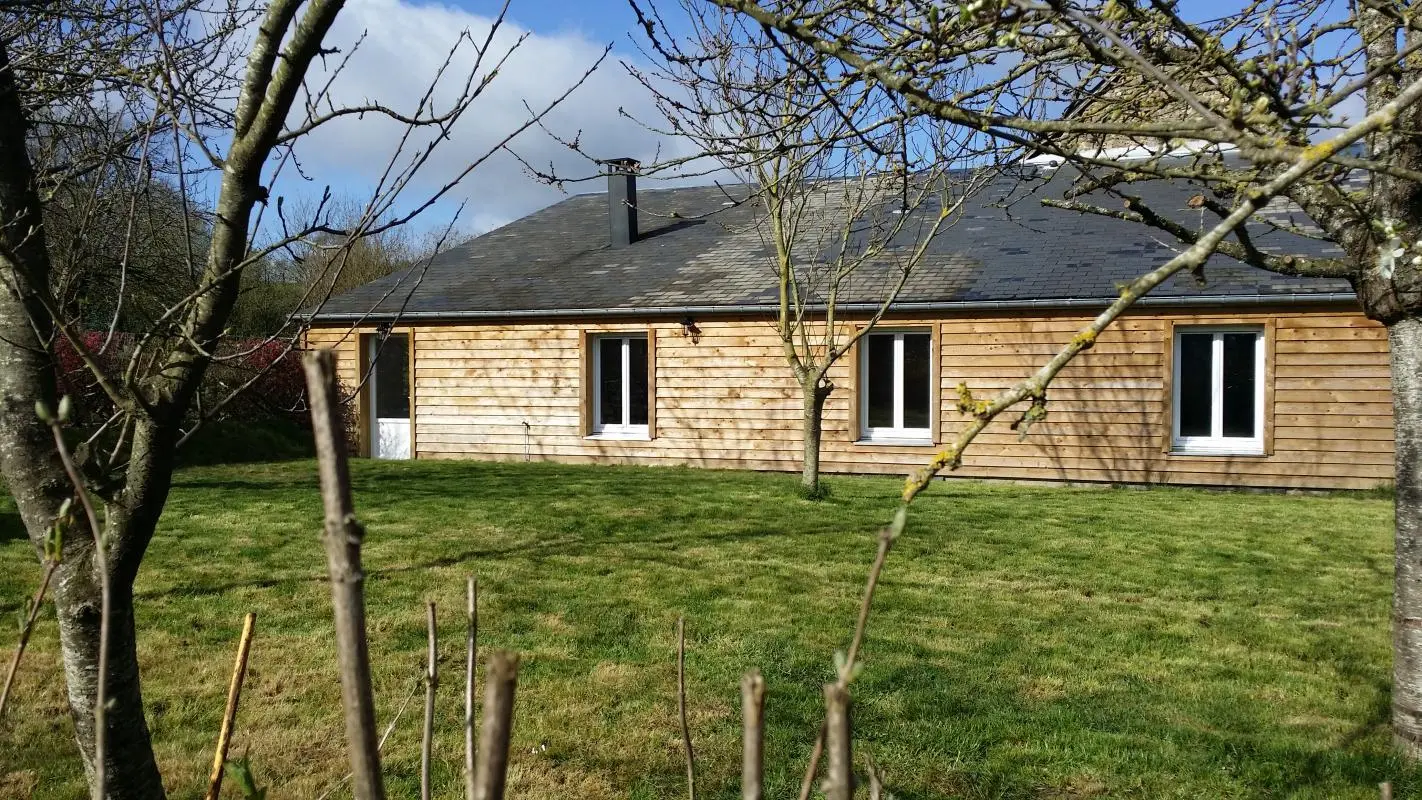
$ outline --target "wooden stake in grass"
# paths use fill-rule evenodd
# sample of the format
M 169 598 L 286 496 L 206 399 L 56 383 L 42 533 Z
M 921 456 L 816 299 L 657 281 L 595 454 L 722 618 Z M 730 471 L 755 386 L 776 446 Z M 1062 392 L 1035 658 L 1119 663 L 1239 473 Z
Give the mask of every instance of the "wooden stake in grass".
M 684 617 L 678 617 L 676 630 L 677 638 L 677 664 L 678 702 L 680 725 L 684 748 L 687 788 L 689 800 L 696 800 L 695 760 L 691 736 L 688 723 L 687 698 L 685 679 L 685 654 Z
M 424 722 L 422 736 L 421 759 L 421 800 L 432 800 L 431 771 L 432 747 L 436 691 L 438 683 L 437 666 L 437 639 L 436 606 L 435 602 L 428 602 L 427 607 L 427 636 L 428 642 L 427 665 L 425 678 L 426 690 Z
M 478 744 L 478 756 L 476 764 L 474 800 L 502 800 L 504 794 L 512 729 L 513 713 L 518 666 L 518 655 L 497 651 L 490 655 L 486 663 L 484 705 Z
M 464 725 L 465 731 L 465 776 L 467 800 L 473 800 L 475 793 L 475 714 L 477 647 L 477 616 L 478 594 L 477 579 L 472 575 L 467 578 L 467 629 L 466 652 L 465 711 Z
M 366 629 L 361 554 L 364 530 L 354 515 L 339 396 L 335 372 L 335 354 L 328 349 L 306 353 L 303 364 L 307 380 L 325 518 L 323 542 L 325 548 L 332 595 L 343 706 L 356 800 L 385 800 L 377 738 Z
M 218 800 L 221 784 L 235 722 L 241 691 L 244 682 L 255 624 L 255 613 L 249 612 L 245 616 L 235 664 L 228 691 L 224 713 L 205 800 Z
M 1384 782 L 1379 784 L 1381 800 L 1392 800 L 1393 797 L 1392 786 L 1390 782 Z
M 824 691 L 826 704 L 825 739 L 825 748 L 827 759 L 826 769 L 827 773 L 823 789 L 826 800 L 852 800 L 854 791 L 849 694 L 847 689 L 838 683 L 825 685 Z
M 743 709 L 743 739 L 742 800 L 762 800 L 763 793 L 764 701 L 764 680 L 757 670 L 752 670 L 744 676 L 741 685 L 741 693 Z

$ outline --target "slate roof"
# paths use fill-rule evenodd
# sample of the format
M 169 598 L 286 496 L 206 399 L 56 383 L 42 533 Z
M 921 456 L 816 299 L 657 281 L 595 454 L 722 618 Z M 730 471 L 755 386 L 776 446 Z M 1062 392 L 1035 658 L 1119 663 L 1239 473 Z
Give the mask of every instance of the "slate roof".
M 726 208 L 727 195 L 741 199 L 749 193 L 744 187 L 645 188 L 638 189 L 640 237 L 628 247 L 609 246 L 607 196 L 601 192 L 574 196 L 441 253 L 427 265 L 385 277 L 330 299 L 312 320 L 449 319 L 550 314 L 632 315 L 745 311 L 773 307 L 777 297 L 768 246 L 756 224 L 760 209 L 750 203 Z M 960 219 L 938 234 L 895 306 L 902 310 L 1002 306 L 1103 306 L 1118 295 L 1116 286 L 1169 259 L 1180 247 L 1166 236 L 1136 223 L 1042 207 L 1038 196 L 1059 196 L 1066 175 L 1059 175 L 1031 192 L 1018 180 L 1003 176 L 968 201 Z M 1216 254 L 1206 266 L 1206 286 L 1183 274 L 1157 289 L 1146 301 L 1205 305 L 1249 301 L 1268 302 L 1343 301 L 1352 294 L 1346 281 L 1279 276 Z M 1191 188 L 1154 181 L 1130 189 L 1153 207 L 1195 227 L 1202 223 L 1199 212 L 1186 208 Z M 1254 222 L 1250 231 L 1260 249 L 1314 256 L 1339 256 L 1342 252 L 1331 243 L 1278 231 Z M 870 264 L 841 295 L 841 307 L 878 302 L 894 263 Z M 907 242 L 937 209 L 923 206 L 904 228 Z M 1278 203 L 1264 213 L 1305 227 L 1307 219 Z M 1116 208 L 1119 200 L 1100 201 Z

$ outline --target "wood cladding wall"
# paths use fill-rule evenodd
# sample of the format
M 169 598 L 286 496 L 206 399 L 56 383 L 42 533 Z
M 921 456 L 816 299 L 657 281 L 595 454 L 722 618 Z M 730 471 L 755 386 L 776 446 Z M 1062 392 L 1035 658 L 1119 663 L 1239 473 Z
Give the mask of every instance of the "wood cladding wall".
M 1386 330 L 1351 310 L 1288 310 L 1132 315 L 1121 320 L 1061 374 L 1048 394 L 1050 414 L 1021 439 L 1005 418 L 992 424 L 969 450 L 957 477 L 1307 488 L 1372 488 L 1392 478 L 1393 438 Z M 414 434 L 416 457 L 694 465 L 710 468 L 799 470 L 801 399 L 767 319 L 705 320 L 694 342 L 675 321 L 626 324 L 568 321 L 408 326 L 414 345 Z M 1170 453 L 1170 334 L 1175 326 L 1253 324 L 1268 330 L 1264 456 L 1190 456 Z M 984 399 L 1035 370 L 1088 321 L 1084 316 L 1043 314 L 1035 316 L 956 316 L 950 319 L 895 319 L 886 325 L 934 333 L 937 438 L 951 438 L 964 419 L 954 406 L 960 382 Z M 591 333 L 654 333 L 654 436 L 645 442 L 585 437 L 584 350 Z M 934 447 L 860 443 L 854 414 L 856 370 L 847 359 L 831 372 L 837 387 L 825 408 L 823 471 L 903 474 L 930 459 Z M 314 327 L 308 334 L 309 346 L 337 348 L 341 380 L 350 388 L 360 381 L 359 330 Z

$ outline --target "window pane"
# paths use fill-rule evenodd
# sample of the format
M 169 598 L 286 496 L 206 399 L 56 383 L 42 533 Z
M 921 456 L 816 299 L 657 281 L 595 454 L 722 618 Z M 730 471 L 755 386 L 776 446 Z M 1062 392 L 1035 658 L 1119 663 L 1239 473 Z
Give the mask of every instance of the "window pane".
M 643 338 L 630 339 L 630 377 L 630 415 L 629 424 L 646 425 L 648 420 L 648 368 L 647 364 L 648 342 Z
M 623 423 L 622 400 L 622 339 L 605 338 L 598 340 L 600 380 L 600 418 L 597 422 L 601 425 L 619 425 Z
M 931 336 L 927 334 L 904 334 L 903 412 L 904 428 L 930 428 L 930 412 Z
M 391 334 L 378 348 L 375 366 L 375 409 L 377 418 L 406 418 L 410 417 L 409 404 L 409 361 L 408 338 L 406 334 Z
M 1256 437 L 1256 351 L 1257 333 L 1224 333 L 1223 338 L 1223 436 L 1250 438 Z
M 1180 436 L 1211 436 L 1211 394 L 1212 334 L 1182 334 L 1179 338 L 1178 366 L 1179 384 L 1178 391 Z
M 894 422 L 893 391 L 894 337 L 890 335 L 871 335 L 867 337 L 866 388 L 864 399 L 866 403 L 867 426 L 871 428 L 891 428 Z

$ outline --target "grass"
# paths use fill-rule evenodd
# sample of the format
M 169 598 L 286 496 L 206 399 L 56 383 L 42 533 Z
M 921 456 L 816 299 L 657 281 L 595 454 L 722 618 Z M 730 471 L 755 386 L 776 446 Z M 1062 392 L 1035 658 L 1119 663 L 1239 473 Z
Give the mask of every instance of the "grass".
M 953 483 L 938 484 L 922 497 L 887 569 L 865 649 L 866 669 L 855 685 L 857 748 L 872 752 L 899 798 L 1372 798 L 1380 780 L 1394 780 L 1402 797 L 1422 788 L 1422 773 L 1402 766 L 1388 750 L 1390 503 L 1376 496 L 1290 496 L 1166 490 L 1094 490 Z M 815 504 L 797 498 L 795 476 L 648 468 L 364 461 L 355 466 L 357 509 L 368 525 L 369 610 L 382 724 L 415 688 L 423 657 L 423 600 L 441 604 L 443 667 L 435 774 L 443 797 L 459 794 L 463 577 L 477 572 L 483 589 L 481 641 L 523 653 L 510 796 L 521 798 L 684 797 L 676 716 L 673 625 L 678 613 L 688 617 L 688 678 L 704 798 L 738 797 L 738 681 L 750 666 L 766 675 L 770 797 L 789 796 L 812 742 L 835 651 L 846 643 L 877 529 L 890 511 L 900 483 L 891 479 L 832 478 L 830 499 Z M 182 471 L 137 587 L 146 696 L 156 744 L 172 798 L 200 796 L 243 611 L 258 611 L 257 635 L 233 753 L 247 754 L 274 797 L 314 797 L 346 772 L 312 462 Z M 64 702 L 52 620 L 46 620 L 26 661 L 12 716 L 0 725 L 0 796 L 70 798 L 84 792 Z M 40 574 L 10 507 L 0 505 L 0 602 L 11 616 Z M 405 711 L 386 751 L 392 797 L 417 795 L 419 699 Z M 14 627 L 0 630 L 0 653 L 14 646 Z

